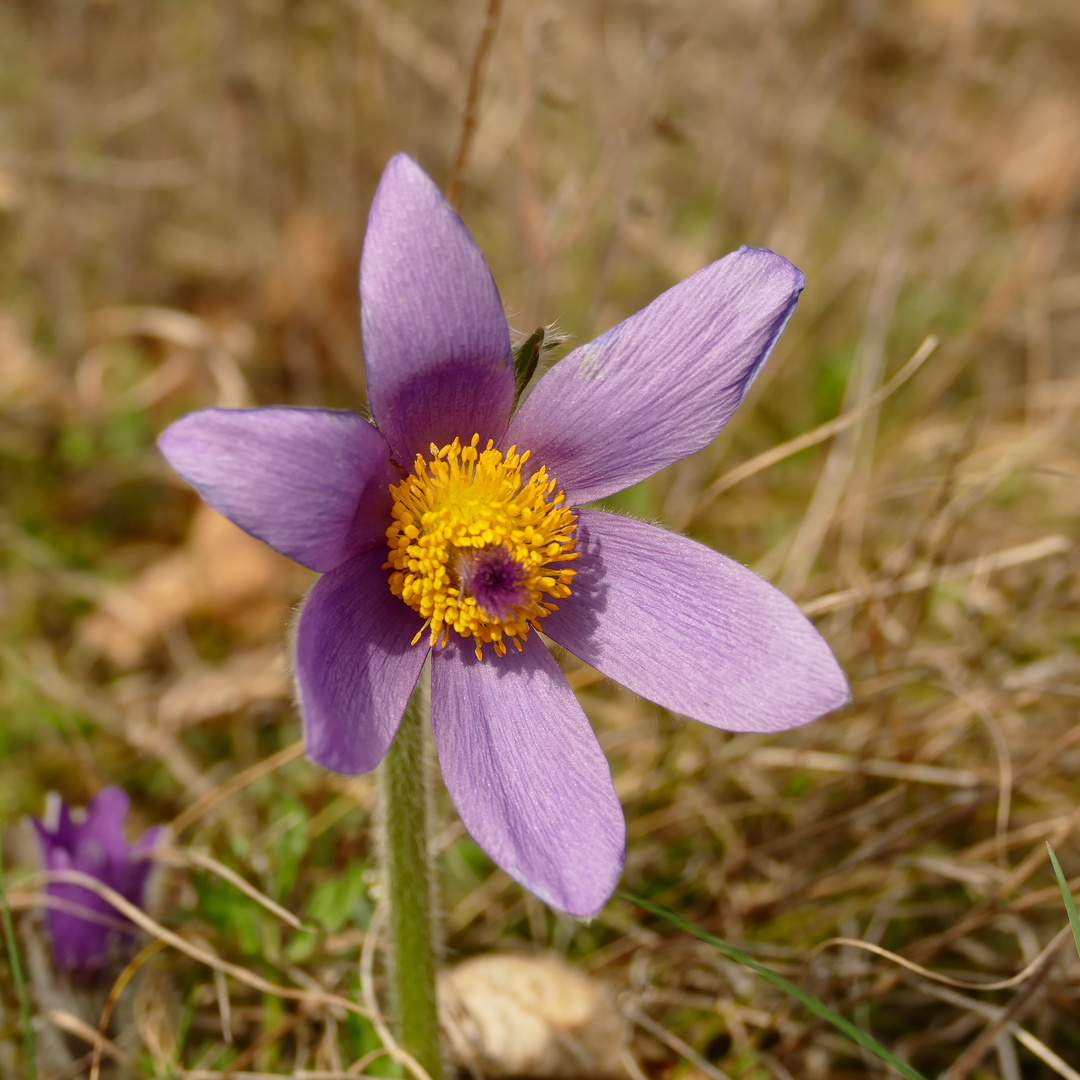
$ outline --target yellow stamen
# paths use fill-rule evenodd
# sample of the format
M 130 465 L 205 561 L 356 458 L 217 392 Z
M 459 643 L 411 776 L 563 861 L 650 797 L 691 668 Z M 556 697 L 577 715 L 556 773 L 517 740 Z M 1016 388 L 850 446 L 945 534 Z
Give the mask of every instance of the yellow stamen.
M 458 438 L 441 448 L 431 445 L 429 461 L 417 454 L 413 474 L 391 488 L 393 521 L 387 531 L 391 591 L 426 619 L 413 644 L 429 629 L 429 645 L 447 644 L 451 628 L 464 638 L 474 638 L 477 658 L 482 659 L 482 646 L 490 642 L 497 657 L 506 655 L 508 638 L 520 652 L 531 627 L 539 632 L 541 620 L 559 607 L 550 600 L 568 597 L 575 570 L 554 565 L 578 558 L 574 534 L 577 516 L 564 505 L 564 496 L 542 466 L 523 484 L 520 472 L 530 456 L 512 447 L 504 454 L 490 441 L 479 451 L 479 435 L 463 446 Z M 487 609 L 469 587 L 477 583 L 477 567 L 492 566 L 506 585 L 492 585 Z

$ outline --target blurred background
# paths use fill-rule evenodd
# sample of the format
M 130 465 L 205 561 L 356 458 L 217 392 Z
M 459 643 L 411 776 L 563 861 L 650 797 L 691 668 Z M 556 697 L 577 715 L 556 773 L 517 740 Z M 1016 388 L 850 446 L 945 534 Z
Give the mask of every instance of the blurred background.
M 964 982 L 1006 978 L 1026 967 L 1066 922 L 1043 842 L 1053 842 L 1069 877 L 1080 876 L 1079 567 L 1074 540 L 1080 509 L 1080 5 L 1057 0 L 505 0 L 486 60 L 460 210 L 490 261 L 515 330 L 555 321 L 572 346 L 589 340 L 679 280 L 744 242 L 790 257 L 809 280 L 796 315 L 749 399 L 717 444 L 609 501 L 612 507 L 665 523 L 749 564 L 805 606 L 850 673 L 854 701 L 842 712 L 782 737 L 730 736 L 669 715 L 561 656 L 607 752 L 630 826 L 625 888 L 670 907 L 786 974 L 933 1076 L 982 1036 L 988 1051 L 957 1077 L 1076 1077 L 1080 1064 L 1080 966 L 1069 942 L 1023 984 L 993 993 L 945 986 L 832 937 L 859 938 Z M 452 173 L 487 0 L 4 0 L 0 12 L 0 809 L 11 888 L 35 865 L 17 824 L 54 790 L 78 805 L 112 782 L 133 796 L 132 829 L 173 820 L 176 847 L 213 857 L 319 930 L 299 932 L 212 872 L 174 868 L 154 912 L 166 926 L 272 981 L 358 995 L 358 958 L 379 890 L 372 836 L 373 782 L 327 775 L 302 759 L 284 652 L 288 624 L 312 577 L 203 508 L 158 455 L 153 440 L 173 418 L 200 406 L 292 403 L 361 408 L 365 394 L 355 281 L 367 210 L 384 162 L 405 150 L 443 185 Z M 631 1075 L 749 1080 L 881 1076 L 885 1070 L 761 980 L 620 899 L 588 925 L 555 916 L 494 868 L 463 832 L 441 790 L 439 844 L 448 962 L 489 950 L 555 949 L 589 973 L 624 1017 Z M 126 1064 L 105 1063 L 112 1075 L 197 1077 L 342 1069 L 380 1044 L 368 1020 L 262 994 L 171 950 L 156 957 L 132 990 Z M 19 1012 L 0 959 L 0 1074 L 18 1075 Z M 844 413 L 842 432 L 738 477 L 727 471 Z M 86 1040 L 54 1038 L 51 1077 L 85 1075 Z M 893 378 L 930 334 L 940 343 L 901 387 Z M 59 1006 L 40 961 L 32 992 L 41 1010 Z M 37 924 L 24 912 L 18 925 L 32 955 Z M 985 1027 L 1013 1003 L 1000 1035 Z

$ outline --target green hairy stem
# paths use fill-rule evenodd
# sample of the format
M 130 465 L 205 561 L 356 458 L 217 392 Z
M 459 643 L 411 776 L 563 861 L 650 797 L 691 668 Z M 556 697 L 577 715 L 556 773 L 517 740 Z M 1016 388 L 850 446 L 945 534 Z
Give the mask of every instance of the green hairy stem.
M 392 972 L 395 1011 L 399 1019 L 401 1045 L 417 1059 L 433 1080 L 443 1080 L 443 1059 L 436 1001 L 436 955 L 431 862 L 428 849 L 429 827 L 429 799 L 426 753 L 426 697 L 418 683 L 382 769 L 384 857 L 393 951 Z

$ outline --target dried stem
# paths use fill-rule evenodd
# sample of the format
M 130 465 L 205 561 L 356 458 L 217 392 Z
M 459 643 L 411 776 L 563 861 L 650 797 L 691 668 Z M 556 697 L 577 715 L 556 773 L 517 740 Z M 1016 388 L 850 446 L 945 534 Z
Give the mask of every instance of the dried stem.
M 1026 985 L 960 1056 L 941 1076 L 940 1080 L 963 1080 L 981 1061 L 994 1045 L 1000 1034 L 1006 1030 L 1008 1025 L 1015 1020 L 1029 1003 L 1046 978 L 1057 959 L 1060 947 L 1067 938 L 1060 934 L 1053 944 L 1053 948 L 1047 951 L 1039 966 Z
M 482 86 L 483 67 L 494 38 L 502 5 L 502 0 L 489 0 L 484 24 L 471 67 L 463 119 L 462 131 L 457 154 L 447 191 L 447 200 L 455 209 L 459 209 L 464 187 L 464 174 L 476 127 Z

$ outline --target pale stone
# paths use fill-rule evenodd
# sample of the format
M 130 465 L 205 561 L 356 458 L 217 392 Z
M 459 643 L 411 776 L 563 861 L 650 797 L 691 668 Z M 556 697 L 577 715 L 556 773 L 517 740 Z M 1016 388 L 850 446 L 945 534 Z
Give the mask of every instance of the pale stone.
M 444 972 L 439 977 L 440 1011 L 450 1053 L 456 1063 L 467 1072 L 493 1078 L 542 1078 L 546 1080 L 592 1080 L 625 1076 L 626 1026 L 607 988 L 553 954 L 494 954 L 474 958 Z

